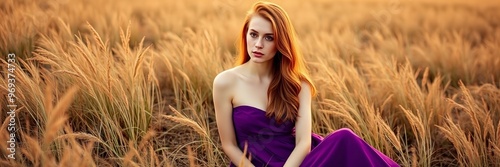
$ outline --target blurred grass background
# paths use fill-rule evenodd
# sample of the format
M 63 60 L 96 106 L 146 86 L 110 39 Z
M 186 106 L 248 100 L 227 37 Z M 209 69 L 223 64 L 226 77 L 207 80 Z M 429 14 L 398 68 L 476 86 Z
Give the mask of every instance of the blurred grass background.
M 246 12 L 255 1 L 228 0 L 172 1 L 146 0 L 142 1 L 124 0 L 56 0 L 52 1 L 32 0 L 5 0 L 0 3 L 0 51 L 5 57 L 9 53 L 16 53 L 17 132 L 17 145 L 16 160 L 7 159 L 8 151 L 1 148 L 0 166 L 225 166 L 230 162 L 220 148 L 211 97 L 212 81 L 217 73 L 232 67 L 236 49 L 236 40 Z M 288 12 L 296 29 L 310 70 L 319 93 L 313 103 L 313 132 L 325 135 L 342 127 L 349 127 L 372 145 L 404 166 L 500 166 L 500 3 L 494 1 L 366 0 L 312 0 L 308 1 L 274 1 Z M 0 81 L 2 113 L 7 113 L 7 79 Z M 8 120 L 6 114 L 0 114 L 0 120 L 5 120 L 0 131 L 0 141 L 9 141 Z M 2 59 L 2 69 L 7 69 L 6 59 Z M 2 77 L 7 78 L 7 70 L 2 70 Z M 0 142 L 2 148 L 8 147 L 6 142 Z

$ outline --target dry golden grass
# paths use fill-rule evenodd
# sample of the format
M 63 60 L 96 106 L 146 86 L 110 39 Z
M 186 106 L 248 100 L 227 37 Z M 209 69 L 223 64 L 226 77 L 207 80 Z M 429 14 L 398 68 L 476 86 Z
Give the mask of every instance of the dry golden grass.
M 0 166 L 224 166 L 229 163 L 220 146 L 212 103 L 212 81 L 216 74 L 231 67 L 237 51 L 234 46 L 246 12 L 253 2 L 240 0 L 165 1 L 151 0 L 137 1 L 57 0 L 53 1 L 31 0 L 5 0 L 0 2 L 0 52 L 4 55 L 16 53 L 17 139 L 18 146 L 15 160 L 7 158 L 7 149 L 1 149 Z M 324 136 L 341 127 L 349 127 L 369 143 L 404 166 L 500 166 L 500 22 L 500 3 L 486 0 L 475 1 L 387 0 L 342 0 L 276 1 L 288 11 L 300 39 L 300 43 L 319 93 L 313 104 L 313 131 Z M 0 148 L 7 148 L 8 135 L 7 96 L 0 96 L 1 113 Z M 7 80 L 0 81 L 0 93 L 7 94 Z M 6 59 L 2 59 L 1 67 L 6 70 Z M 6 79 L 7 73 L 4 69 L 1 74 Z

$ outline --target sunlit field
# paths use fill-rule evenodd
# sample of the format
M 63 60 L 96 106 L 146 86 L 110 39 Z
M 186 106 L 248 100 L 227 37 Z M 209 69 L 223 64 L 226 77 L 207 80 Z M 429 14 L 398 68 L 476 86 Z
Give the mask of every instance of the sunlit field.
M 1 0 L 0 5 L 0 49 L 1 55 L 0 106 L 0 166 L 225 166 L 230 163 L 220 147 L 212 102 L 212 80 L 220 72 L 234 66 L 237 40 L 246 12 L 254 2 L 241 0 L 210 0 L 189 1 L 161 0 Z M 392 158 L 402 166 L 470 166 L 475 167 L 500 166 L 500 5 L 499 1 L 423 0 L 330 0 L 286 1 L 274 1 L 287 11 L 298 34 L 301 48 L 318 92 L 313 101 L 313 132 L 325 136 L 337 129 L 345 127 L 350 128 L 370 144 Z M 15 97 L 11 104 L 10 91 Z

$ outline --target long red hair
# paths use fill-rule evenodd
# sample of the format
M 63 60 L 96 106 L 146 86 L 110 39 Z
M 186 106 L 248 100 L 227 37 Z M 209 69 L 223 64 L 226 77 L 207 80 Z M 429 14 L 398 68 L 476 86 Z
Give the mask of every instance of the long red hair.
M 240 65 L 249 61 L 250 57 L 247 52 L 247 47 L 246 38 L 250 20 L 254 15 L 258 15 L 266 19 L 271 22 L 277 49 L 277 53 L 273 59 L 272 71 L 271 72 L 273 77 L 268 89 L 267 94 L 269 98 L 268 103 L 266 116 L 271 117 L 275 117 L 278 123 L 289 121 L 295 122 L 298 116 L 299 102 L 298 94 L 301 90 L 301 82 L 304 81 L 310 85 L 312 96 L 314 95 L 316 90 L 307 73 L 302 55 L 297 44 L 295 31 L 287 14 L 281 7 L 273 3 L 265 2 L 256 2 L 247 15 L 241 32 L 239 48 L 239 55 L 235 65 Z

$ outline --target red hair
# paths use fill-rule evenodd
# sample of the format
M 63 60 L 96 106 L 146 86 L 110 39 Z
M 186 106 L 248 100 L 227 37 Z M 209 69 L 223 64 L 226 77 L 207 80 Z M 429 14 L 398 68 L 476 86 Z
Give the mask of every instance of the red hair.
M 271 72 L 273 77 L 268 89 L 267 94 L 269 98 L 268 103 L 266 116 L 271 117 L 275 117 L 278 123 L 289 121 L 295 122 L 298 116 L 299 102 L 298 94 L 301 90 L 301 82 L 303 81 L 309 84 L 311 88 L 311 94 L 314 95 L 316 90 L 309 77 L 304 62 L 302 55 L 297 44 L 295 31 L 287 14 L 281 7 L 275 4 L 267 2 L 257 2 L 249 12 L 246 17 L 240 38 L 239 51 L 239 55 L 236 64 L 239 65 L 249 62 L 250 58 L 246 49 L 247 48 L 246 37 L 250 20 L 254 15 L 258 15 L 271 22 L 272 27 L 277 50 L 277 52 L 274 58 Z

